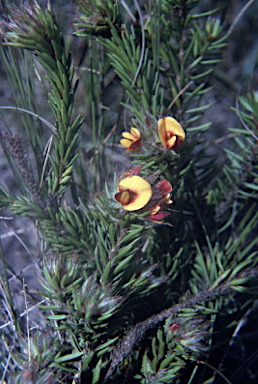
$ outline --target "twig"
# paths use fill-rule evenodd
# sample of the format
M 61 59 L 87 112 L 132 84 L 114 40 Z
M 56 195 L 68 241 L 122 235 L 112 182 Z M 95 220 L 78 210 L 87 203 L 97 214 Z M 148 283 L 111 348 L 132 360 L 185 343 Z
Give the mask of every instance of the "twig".
M 117 126 L 117 124 L 115 124 L 112 128 L 111 130 L 106 137 L 103 142 L 98 148 L 95 152 L 94 157 L 93 155 L 89 161 L 89 164 L 87 165 L 89 165 L 93 162 L 94 158 L 95 155 L 99 153 L 99 152 L 103 146 L 105 143 L 106 145 L 106 143 L 111 136 L 115 130 Z
M 6 375 L 7 369 L 11 358 L 11 354 L 9 351 L 9 353 L 6 364 L 4 370 L 2 377 L 1 382 L 0 384 L 2 384 L 6 383 L 4 380 L 4 379 Z
M 236 104 L 237 114 L 239 117 L 243 125 L 250 134 L 254 137 L 257 142 L 258 140 L 258 138 L 250 129 L 245 123 L 243 119 L 240 111 L 239 106 L 238 97 L 236 100 Z
M 42 304 L 47 301 L 45 300 L 47 299 L 43 299 L 43 300 L 38 303 L 38 304 L 33 306 L 25 311 L 21 314 L 20 313 L 19 318 L 23 317 L 24 316 L 31 311 L 36 308 L 37 308 L 37 306 Z M 0 325 L 0 330 L 8 326 L 9 324 L 10 326 L 13 322 L 14 321 L 10 321 L 6 323 L 1 326 Z
M 228 384 L 232 384 L 232 382 L 221 372 L 216 368 L 215 367 L 211 365 L 206 362 L 202 361 L 197 362 L 200 363 L 204 365 L 205 365 L 218 373 Z
M 37 118 L 47 125 L 52 131 L 55 135 L 57 135 L 57 131 L 55 127 L 45 119 L 34 113 L 28 110 L 22 108 L 10 106 L 0 106 L 0 109 L 10 109 L 17 110 L 23 112 L 24 112 L 33 116 Z
M 234 341 L 238 334 L 241 328 L 245 325 L 248 320 L 248 317 L 251 313 L 253 311 L 258 307 L 258 300 L 255 300 L 251 308 L 250 307 L 247 311 L 239 321 L 237 326 L 232 336 L 232 338 L 229 344 L 231 346 L 234 342 Z
M 258 352 L 257 348 L 240 366 L 232 375 L 230 378 L 230 380 L 233 380 L 243 369 L 243 371 L 247 370 L 251 363 L 252 364 L 257 358 Z
M 39 187 L 41 190 L 43 183 L 44 179 L 44 175 L 47 163 L 53 140 L 53 136 L 52 134 L 48 141 L 46 147 L 44 151 L 44 153 L 46 153 L 45 159 L 44 163 L 41 177 L 40 181 L 40 185 Z
M 242 9 L 234 20 L 227 33 L 230 34 L 231 34 L 235 26 L 239 20 L 242 16 L 243 14 L 255 0 L 249 0 L 248 2 Z
M 223 356 L 219 365 L 219 369 L 223 369 L 224 362 L 228 355 L 228 351 L 230 347 L 232 347 L 238 336 L 238 334 L 241 329 L 246 323 L 248 320 L 249 315 L 257 308 L 258 304 L 258 300 L 255 300 L 251 308 L 248 309 L 238 322 L 236 327 L 234 331 L 230 340 L 229 345 Z M 242 368 L 243 366 L 242 364 L 234 373 L 230 378 L 232 380 Z M 246 360 L 244 363 L 245 367 L 246 365 Z
M 2 304 L 5 308 L 8 315 L 11 320 L 8 323 L 8 324 L 13 326 L 14 331 L 15 331 L 14 326 L 14 321 L 12 316 L 12 312 L 8 298 L 7 294 L 6 293 L 3 285 L 1 279 L 0 280 L 0 286 L 2 294 L 4 298 L 4 300 L 2 300 Z M 3 325 L 0 329 L 0 331 L 2 327 L 3 327 Z
M 28 306 L 26 294 L 26 285 L 24 281 L 24 278 L 23 281 L 23 288 L 25 303 L 25 309 L 27 320 L 27 329 L 28 345 L 29 360 L 29 364 L 31 360 L 31 353 L 30 340 L 30 336 L 29 321 L 28 310 Z
M 27 271 L 33 264 L 31 263 L 27 265 L 27 266 L 23 268 L 18 272 L 14 272 L 10 265 L 6 262 L 6 265 L 7 271 L 13 276 L 7 279 L 9 283 L 13 281 L 14 280 L 16 280 L 22 284 L 22 282 L 19 276 L 20 275 Z
M 40 268 L 37 262 L 32 254 L 26 245 L 14 230 L 9 226 L 5 223 L 4 224 L 5 226 L 12 231 L 14 235 L 22 245 L 31 257 L 36 266 L 37 266 L 38 270 L 40 270 Z
M 130 17 L 135 24 L 136 22 L 137 21 L 135 17 L 128 6 L 124 0 L 121 0 L 121 3 L 122 5 L 125 9 Z
M 33 228 L 35 227 L 33 226 L 25 228 L 21 228 L 17 230 L 16 229 L 16 234 L 20 234 L 25 233 L 31 231 L 32 227 Z M 13 231 L 9 231 L 11 232 L 8 232 L 4 234 L 0 235 L 0 238 L 1 240 L 9 237 L 14 236 Z M 9 218 L 3 217 L 5 218 L 0 217 L 0 219 L 8 220 L 8 219 L 10 220 L 14 218 Z
M 173 100 L 170 104 L 167 109 L 167 112 L 170 108 L 171 110 L 171 108 L 179 97 L 184 93 L 191 84 L 193 84 L 193 81 L 190 81 L 178 94 Z
M 237 134 L 235 133 L 231 133 L 229 134 L 224 136 L 220 138 L 215 140 L 214 143 L 214 144 L 218 144 L 225 140 L 235 137 Z

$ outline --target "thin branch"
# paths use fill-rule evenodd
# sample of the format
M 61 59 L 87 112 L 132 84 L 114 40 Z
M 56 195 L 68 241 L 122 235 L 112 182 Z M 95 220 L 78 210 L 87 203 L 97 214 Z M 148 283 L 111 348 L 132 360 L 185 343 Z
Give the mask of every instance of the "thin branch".
M 238 322 L 238 324 L 232 336 L 232 338 L 229 344 L 231 346 L 234 342 L 235 338 L 237 337 L 240 330 L 246 323 L 248 320 L 249 315 L 253 312 L 252 311 L 256 310 L 258 306 L 258 300 L 255 300 L 251 308 L 249 308 L 243 316 Z
M 37 305 L 34 305 L 30 308 L 23 312 L 23 313 L 19 315 L 19 319 L 20 318 L 24 316 L 28 314 L 26 313 L 28 313 L 34 309 L 38 307 L 37 306 L 42 304 L 47 301 L 45 300 L 47 299 L 45 299 L 41 300 Z M 13 322 L 14 321 L 10 321 L 0 326 L 0 330 L 8 326 L 9 324 L 10 326 Z
M 55 135 L 57 135 L 57 131 L 55 127 L 45 119 L 39 116 L 39 115 L 32 112 L 28 110 L 22 108 L 10 106 L 0 106 L 0 109 L 11 109 L 19 111 L 24 112 L 33 116 L 37 118 L 47 125 L 52 131 Z
M 8 299 L 8 295 L 6 293 L 4 285 L 3 286 L 2 282 L 0 278 L 0 287 L 2 294 L 4 298 L 4 300 L 2 300 L 2 304 L 5 308 L 6 311 L 8 315 L 11 320 L 8 323 L 8 325 L 12 325 L 13 326 L 13 330 L 15 331 L 14 322 L 12 315 L 12 311 L 9 300 Z M 4 327 L 5 326 L 0 326 L 0 331 L 2 327 Z
M 191 84 L 193 84 L 193 81 L 190 81 L 177 95 L 170 104 L 167 109 L 167 111 L 171 109 L 171 108 L 179 97 L 184 93 Z
M 6 375 L 8 367 L 11 357 L 11 353 L 9 351 L 9 353 L 6 364 L 4 370 L 1 381 L 1 384 L 7 383 L 6 382 L 4 379 Z
M 136 23 L 137 21 L 135 17 L 128 6 L 124 0 L 121 0 L 121 3 L 123 7 L 124 7 L 131 19 L 132 19 L 133 23 Z
M 237 135 L 236 133 L 231 133 L 215 140 L 214 143 L 214 144 L 218 144 L 224 141 L 225 140 L 238 136 Z
M 21 228 L 15 231 L 17 232 L 14 233 L 18 234 L 21 234 L 25 233 L 30 232 L 33 227 L 34 230 L 34 226 L 32 226 L 25 228 Z M 0 238 L 1 240 L 9 237 L 14 236 L 13 230 L 11 230 L 11 231 L 1 235 L 0 234 Z M 12 220 L 15 218 L 9 217 L 11 218 L 4 217 L 0 217 L 0 219 L 8 220 Z
M 258 349 L 256 349 L 238 368 L 232 375 L 230 378 L 230 380 L 232 380 L 242 371 L 246 371 L 251 364 L 257 359 L 258 353 Z
M 258 137 L 254 134 L 246 124 L 243 119 L 239 108 L 239 102 L 237 97 L 236 102 L 237 115 L 239 116 L 239 117 L 243 125 L 250 134 L 254 137 L 256 141 L 258 141 Z
M 238 338 L 238 334 L 243 326 L 245 325 L 248 320 L 249 315 L 253 312 L 252 311 L 256 310 L 258 305 L 258 300 L 255 300 L 251 308 L 248 309 L 238 322 L 236 327 L 233 333 L 228 346 L 228 349 L 233 347 L 235 342 Z M 227 359 L 228 354 L 228 350 L 226 350 L 223 356 L 219 365 L 218 369 L 222 370 L 226 357 Z M 234 373 L 230 378 L 232 380 L 238 372 L 240 372 L 243 366 L 242 364 Z M 246 368 L 247 361 L 243 362 Z M 249 357 L 248 361 L 251 358 Z M 252 354 L 251 357 L 252 358 Z M 252 363 L 252 359 L 251 360 Z
M 25 308 L 27 324 L 27 330 L 28 346 L 29 360 L 29 364 L 31 361 L 31 357 L 30 334 L 29 323 L 28 306 L 26 294 L 26 285 L 23 278 L 23 288 L 25 303 Z
M 22 240 L 18 234 L 9 226 L 5 223 L 4 224 L 5 226 L 13 232 L 13 234 L 21 244 L 30 256 L 32 259 L 34 263 L 37 267 L 40 272 L 40 269 L 39 265 L 30 251 L 26 245 Z
M 53 136 L 52 134 L 48 141 L 46 147 L 45 151 L 44 152 L 46 151 L 46 154 L 43 167 L 42 173 L 40 181 L 40 187 L 38 188 L 42 189 L 43 182 L 44 180 L 44 176 L 46 168 L 46 167 L 50 152 L 53 140 Z
M 231 34 L 235 26 L 244 13 L 255 0 L 249 0 L 248 2 L 242 9 L 234 20 L 227 33 L 230 34 Z
M 213 370 L 219 374 L 228 384 L 232 384 L 232 382 L 221 372 L 216 368 L 215 367 L 211 365 L 206 362 L 202 361 L 199 361 L 199 363 L 200 363 L 204 365 L 205 365 Z
M 111 130 L 106 137 L 103 142 L 98 148 L 95 152 L 94 156 L 91 157 L 90 162 L 89 160 L 88 166 L 93 162 L 95 154 L 96 155 L 97 155 L 101 149 L 106 143 L 112 135 L 114 132 L 117 126 L 117 124 L 114 124 L 114 125 Z

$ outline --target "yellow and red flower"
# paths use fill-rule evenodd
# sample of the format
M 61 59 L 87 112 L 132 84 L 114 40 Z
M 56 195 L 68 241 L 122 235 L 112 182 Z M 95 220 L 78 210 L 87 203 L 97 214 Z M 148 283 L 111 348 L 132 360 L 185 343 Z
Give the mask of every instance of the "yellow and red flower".
M 174 149 L 174 150 L 178 148 L 180 143 L 181 142 L 185 140 L 185 133 L 182 127 L 181 126 L 174 118 L 170 117 L 164 117 L 158 120 L 158 131 L 160 139 L 164 147 L 167 148 Z
M 172 188 L 170 184 L 167 180 L 162 179 L 154 186 L 154 190 L 153 193 L 159 198 L 159 202 L 153 209 L 150 214 L 149 219 L 156 222 L 162 222 L 165 217 L 166 217 L 171 214 L 170 213 L 166 211 L 162 210 L 167 208 L 167 205 L 172 203 L 172 201 L 170 198 L 170 193 L 172 192 Z
M 121 204 L 124 210 L 129 211 L 137 211 L 140 213 L 149 212 L 149 219 L 156 222 L 161 222 L 169 214 L 166 210 L 168 204 L 173 203 L 170 199 L 170 193 L 172 190 L 170 183 L 166 180 L 161 180 L 152 187 L 153 177 L 149 177 L 149 181 L 139 176 L 141 165 L 124 173 L 124 178 L 119 182 L 118 186 L 119 192 L 115 194 L 115 199 Z
M 134 175 L 132 176 L 128 176 L 121 180 L 118 186 L 119 192 L 115 196 L 116 200 L 122 205 L 125 210 L 130 211 L 135 211 L 140 209 L 144 207 L 148 203 L 152 196 L 152 189 L 150 184 L 146 180 L 139 176 Z
M 131 133 L 127 132 L 124 132 L 122 133 L 123 139 L 120 140 L 121 145 L 125 148 L 128 150 L 125 152 L 129 152 L 134 151 L 139 149 L 139 148 L 142 144 L 140 132 L 139 133 L 138 129 L 131 127 Z

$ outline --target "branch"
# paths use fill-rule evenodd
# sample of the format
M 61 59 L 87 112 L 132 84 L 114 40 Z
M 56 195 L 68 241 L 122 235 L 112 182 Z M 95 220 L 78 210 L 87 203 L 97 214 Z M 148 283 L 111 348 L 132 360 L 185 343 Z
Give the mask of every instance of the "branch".
M 128 333 L 124 338 L 116 347 L 110 357 L 111 364 L 105 378 L 105 382 L 110 378 L 116 368 L 132 351 L 135 344 L 139 342 L 143 337 L 146 331 L 163 321 L 169 317 L 175 318 L 182 309 L 190 308 L 215 298 L 216 296 L 223 295 L 234 289 L 229 285 L 229 281 L 225 284 L 210 290 L 201 292 L 182 303 L 177 304 L 163 311 L 156 315 L 154 315 L 144 321 L 137 324 Z

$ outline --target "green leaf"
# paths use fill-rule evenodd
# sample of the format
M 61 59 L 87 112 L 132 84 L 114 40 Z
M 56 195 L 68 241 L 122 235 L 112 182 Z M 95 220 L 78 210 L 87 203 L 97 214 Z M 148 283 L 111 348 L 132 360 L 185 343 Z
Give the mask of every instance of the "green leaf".
M 48 316 L 47 318 L 50 320 L 54 320 L 58 321 L 61 320 L 65 320 L 68 316 L 69 315 L 64 315 L 65 314 L 61 315 L 56 315 Z
M 56 357 L 54 361 L 59 364 L 66 362 L 70 362 L 71 361 L 79 358 L 83 356 L 84 354 L 84 352 L 77 352 L 70 354 L 57 358 Z

